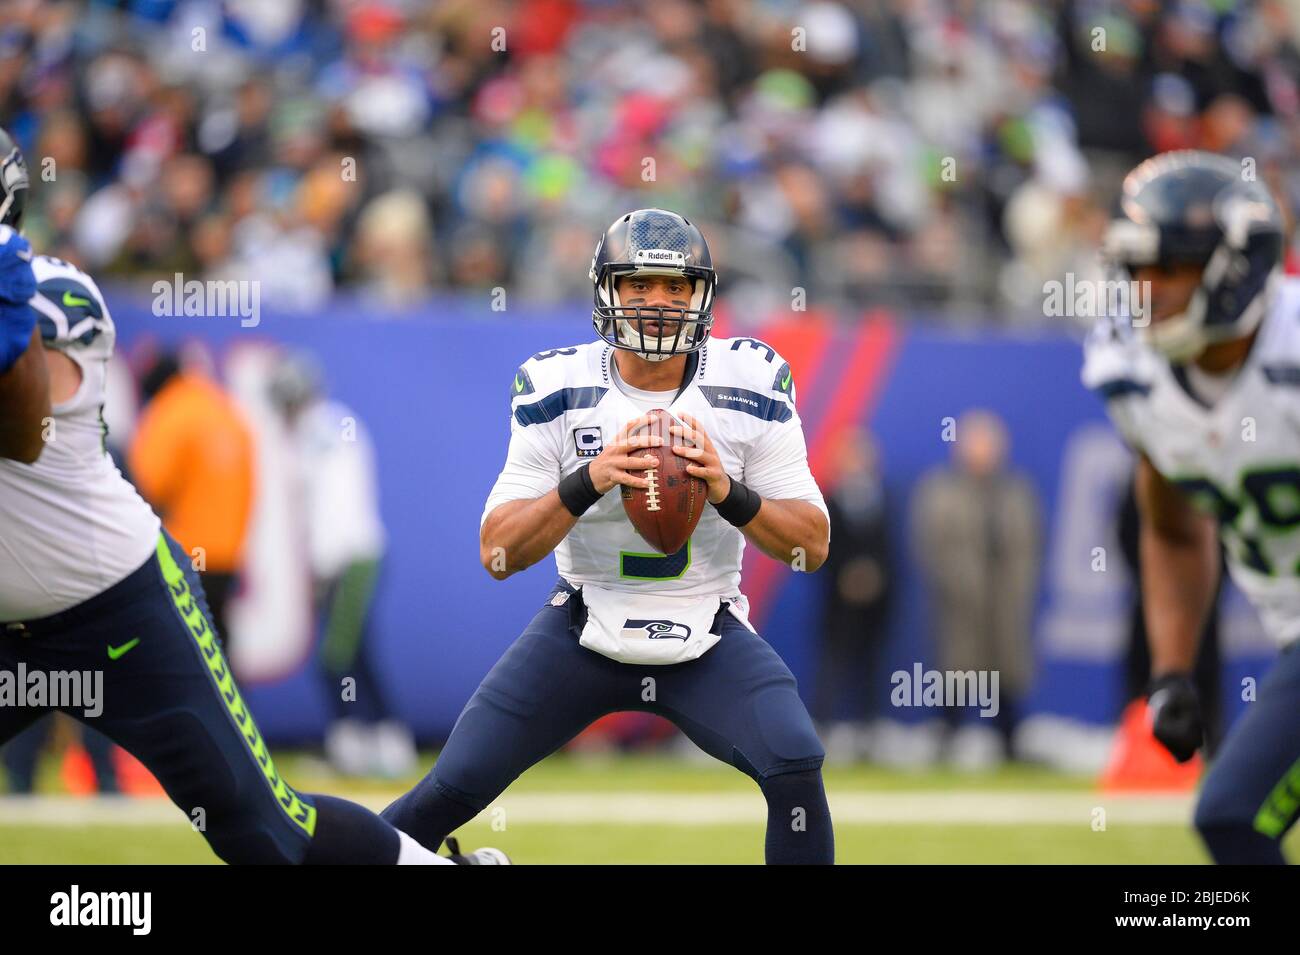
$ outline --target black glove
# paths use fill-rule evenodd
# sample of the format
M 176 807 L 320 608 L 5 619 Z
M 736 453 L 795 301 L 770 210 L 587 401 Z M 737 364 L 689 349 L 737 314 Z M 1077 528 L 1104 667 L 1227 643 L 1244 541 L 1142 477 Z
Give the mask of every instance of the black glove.
M 1203 744 L 1205 730 L 1198 694 L 1190 676 L 1180 673 L 1168 673 L 1157 678 L 1149 685 L 1148 702 L 1154 736 L 1180 763 L 1187 762 Z

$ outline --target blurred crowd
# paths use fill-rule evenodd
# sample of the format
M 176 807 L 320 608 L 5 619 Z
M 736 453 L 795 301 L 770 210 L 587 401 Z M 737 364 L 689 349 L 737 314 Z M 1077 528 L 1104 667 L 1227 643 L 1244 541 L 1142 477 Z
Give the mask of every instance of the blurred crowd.
M 596 234 L 623 209 L 657 204 L 682 211 L 702 223 L 724 270 L 723 297 L 739 320 L 790 307 L 794 288 L 813 306 L 900 304 L 950 313 L 1041 314 L 1042 282 L 1087 265 L 1122 170 L 1154 151 L 1191 145 L 1257 158 L 1259 174 L 1294 203 L 1300 198 L 1300 19 L 1288 0 L 1044 0 L 660 0 L 646 5 L 600 0 L 225 0 L 120 0 L 116 3 L 11 0 L 0 28 L 0 118 L 26 150 L 34 181 L 27 229 L 38 247 L 108 277 L 258 279 L 269 307 L 310 310 L 340 286 L 395 308 L 442 290 L 504 289 L 534 302 L 582 300 L 590 294 L 585 273 Z

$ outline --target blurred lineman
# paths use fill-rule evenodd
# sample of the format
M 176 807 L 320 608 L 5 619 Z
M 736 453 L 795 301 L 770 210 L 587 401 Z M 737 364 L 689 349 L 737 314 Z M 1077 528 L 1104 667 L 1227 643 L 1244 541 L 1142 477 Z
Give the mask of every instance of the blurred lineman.
M 1123 184 L 1120 214 L 1107 233 L 1105 253 L 1137 282 L 1149 282 L 1148 324 L 1135 330 L 1126 319 L 1104 319 L 1089 338 L 1082 379 L 1103 396 L 1116 427 L 1140 455 L 1136 484 L 1140 521 L 1141 582 L 1152 661 L 1150 702 L 1155 736 L 1182 762 L 1203 745 L 1204 723 L 1192 676 L 1198 637 L 1216 594 L 1219 562 L 1215 524 L 1233 581 L 1245 592 L 1283 652 L 1222 744 L 1199 797 L 1194 824 L 1219 863 L 1285 863 L 1279 844 L 1300 811 L 1300 283 L 1279 275 L 1284 239 L 1279 210 L 1266 188 L 1245 178 L 1238 162 L 1201 152 L 1181 151 L 1158 156 L 1133 169 Z
M 823 564 L 829 546 L 826 507 L 808 465 L 789 366 L 768 345 L 750 338 L 709 340 L 717 278 L 701 231 L 677 214 L 651 208 L 624 215 L 600 238 L 590 272 L 597 299 L 593 319 L 601 340 L 533 355 L 518 371 L 511 386 L 511 437 L 506 463 L 486 503 L 481 528 L 481 562 L 501 580 L 555 553 L 560 579 L 529 626 L 487 675 L 466 706 L 430 774 L 383 815 L 429 847 L 472 819 L 520 774 L 610 711 L 641 710 L 664 715 L 705 751 L 754 778 L 768 803 L 766 858 L 769 863 L 833 863 L 833 832 L 821 774 L 824 752 L 788 667 L 747 622 L 747 601 L 738 588 L 745 538 L 779 561 L 803 558 L 808 572 Z M 707 481 L 709 502 L 689 542 L 672 555 L 652 554 L 627 518 L 616 487 L 647 487 L 642 471 L 656 462 L 635 449 L 666 443 L 657 435 L 629 436 L 654 408 L 668 408 L 687 425 L 673 428 L 672 451 L 691 460 L 688 472 Z M 685 637 L 659 640 L 650 625 L 668 618 Z
M 183 370 L 174 354 L 163 354 L 145 374 L 142 389 L 145 406 L 128 452 L 129 474 L 140 492 L 159 514 L 166 529 L 195 560 L 207 596 L 216 632 L 229 640 L 227 608 L 236 588 L 252 508 L 254 471 L 254 446 L 251 432 L 235 402 L 217 383 L 196 372 Z
M 61 260 L 35 255 L 15 230 L 21 217 L 28 180 L 4 175 L 4 230 L 0 237 L 0 302 L 13 303 L 27 294 L 43 343 L 54 422 L 41 453 L 0 461 L 0 670 L 16 672 L 96 671 L 104 676 L 97 728 L 134 755 L 156 776 L 170 797 L 201 829 L 216 854 L 230 863 L 448 863 L 358 805 L 330 796 L 298 793 L 279 776 L 218 644 L 200 583 L 185 554 L 106 454 L 102 418 L 105 368 L 115 342 L 115 328 L 97 286 L 89 276 Z M 0 706 L 0 744 L 43 715 L 58 709 L 82 719 L 84 709 L 63 705 Z M 21 396 L 0 406 L 0 418 L 41 399 Z M 494 849 L 457 859 L 469 863 L 503 861 Z M 0 130 L 0 158 L 22 157 Z M 7 307 L 0 315 L 7 334 L 16 317 Z
M 274 372 L 271 383 L 271 399 L 284 416 L 292 438 L 294 501 L 301 505 L 316 605 L 322 632 L 319 654 L 320 671 L 332 714 L 326 738 L 326 753 L 335 769 L 349 775 L 407 776 L 414 772 L 418 759 L 410 729 L 395 717 L 378 676 L 370 630 L 372 604 L 385 546 L 385 533 L 380 512 L 375 454 L 369 434 L 356 414 L 344 404 L 323 397 L 320 372 L 312 360 L 301 354 L 288 357 Z

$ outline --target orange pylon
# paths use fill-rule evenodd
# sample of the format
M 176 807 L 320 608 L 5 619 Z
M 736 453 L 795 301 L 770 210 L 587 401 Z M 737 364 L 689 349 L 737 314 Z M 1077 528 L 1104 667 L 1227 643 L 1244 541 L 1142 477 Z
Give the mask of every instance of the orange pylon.
M 61 779 L 64 786 L 70 794 L 81 796 L 93 795 L 97 790 L 96 775 L 89 755 L 79 742 L 70 741 L 65 748 L 61 764 Z
M 132 755 L 120 747 L 112 746 L 111 755 L 120 793 L 137 797 L 152 797 L 164 795 L 164 790 L 153 775 Z M 79 742 L 70 741 L 65 749 L 61 765 L 61 777 L 64 786 L 70 794 L 82 796 L 96 795 L 100 788 L 93 764 L 87 752 Z
M 1146 701 L 1141 698 L 1130 703 L 1124 711 L 1109 760 L 1098 781 L 1103 792 L 1189 792 L 1195 789 L 1203 768 L 1202 758 L 1198 752 L 1189 762 L 1180 764 L 1154 737 Z
M 161 785 L 143 764 L 128 752 L 118 746 L 113 746 L 112 759 L 117 774 L 119 789 L 125 794 L 136 797 L 153 797 L 165 795 Z

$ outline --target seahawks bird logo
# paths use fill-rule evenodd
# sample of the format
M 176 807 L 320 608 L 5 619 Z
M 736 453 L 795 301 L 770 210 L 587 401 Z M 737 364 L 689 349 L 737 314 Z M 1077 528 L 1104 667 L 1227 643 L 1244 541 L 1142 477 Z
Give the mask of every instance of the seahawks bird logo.
M 621 636 L 625 639 L 645 638 L 650 639 L 680 639 L 685 642 L 691 636 L 691 629 L 688 625 L 668 620 L 650 620 L 628 619 L 624 623 Z

